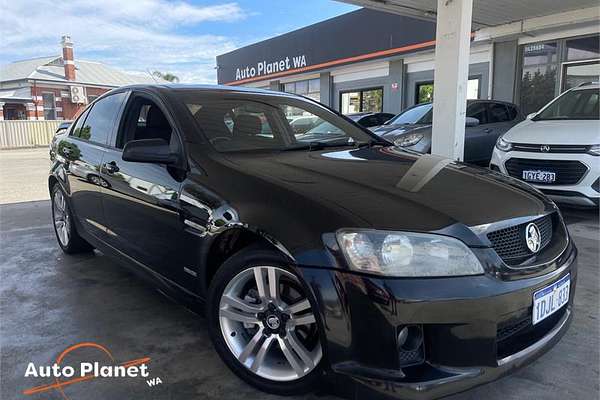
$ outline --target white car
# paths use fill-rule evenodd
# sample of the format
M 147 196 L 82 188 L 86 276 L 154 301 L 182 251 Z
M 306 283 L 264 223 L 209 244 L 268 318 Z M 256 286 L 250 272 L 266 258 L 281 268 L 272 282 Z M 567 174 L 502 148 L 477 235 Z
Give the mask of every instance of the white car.
M 599 107 L 600 87 L 599 83 L 588 83 L 566 91 L 537 112 L 528 116 L 526 120 L 516 125 L 497 140 L 490 164 L 490 168 L 533 185 L 557 202 L 582 206 L 598 206 L 600 197 L 600 130 Z

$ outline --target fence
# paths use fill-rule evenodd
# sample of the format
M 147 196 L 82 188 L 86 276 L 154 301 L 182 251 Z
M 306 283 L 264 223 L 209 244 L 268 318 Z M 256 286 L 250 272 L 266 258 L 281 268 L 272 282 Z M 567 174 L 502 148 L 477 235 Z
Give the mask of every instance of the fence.
M 56 130 L 62 121 L 55 120 L 41 121 L 19 120 L 5 120 L 0 122 L 0 149 L 7 149 L 46 146 L 49 144 Z

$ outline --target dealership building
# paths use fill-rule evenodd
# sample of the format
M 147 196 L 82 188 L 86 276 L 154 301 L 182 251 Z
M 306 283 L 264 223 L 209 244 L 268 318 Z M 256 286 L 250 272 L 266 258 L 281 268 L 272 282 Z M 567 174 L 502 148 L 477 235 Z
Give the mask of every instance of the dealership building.
M 430 18 L 396 14 L 364 8 L 276 37 L 244 47 L 217 57 L 218 83 L 270 89 L 307 95 L 345 114 L 360 112 L 398 112 L 417 103 L 431 101 L 434 91 L 436 27 L 435 16 Z M 524 113 L 534 112 L 561 92 L 580 83 L 599 80 L 600 68 L 600 28 L 598 22 L 598 8 L 594 6 L 549 14 L 547 9 L 542 15 L 496 26 L 487 26 L 473 19 L 466 98 L 494 99 L 512 102 L 520 105 Z

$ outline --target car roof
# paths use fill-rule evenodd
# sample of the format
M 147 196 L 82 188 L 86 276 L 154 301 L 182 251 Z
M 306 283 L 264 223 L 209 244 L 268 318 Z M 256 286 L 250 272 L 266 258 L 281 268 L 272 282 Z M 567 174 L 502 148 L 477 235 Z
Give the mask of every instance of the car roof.
M 598 82 L 585 82 L 571 89 L 573 91 L 583 90 L 590 89 L 600 89 L 600 83 Z
M 136 84 L 121 87 L 117 90 L 146 90 L 162 92 L 166 92 L 178 90 L 185 90 L 212 93 L 218 92 L 258 94 L 265 94 L 289 97 L 304 97 L 298 95 L 285 92 L 263 89 L 237 86 L 221 85 L 195 84 Z

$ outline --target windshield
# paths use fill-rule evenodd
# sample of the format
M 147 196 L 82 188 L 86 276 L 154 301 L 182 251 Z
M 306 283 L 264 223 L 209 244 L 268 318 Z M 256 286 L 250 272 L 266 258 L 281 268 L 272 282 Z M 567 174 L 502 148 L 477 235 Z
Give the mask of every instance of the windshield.
M 375 138 L 324 107 L 306 100 L 283 97 L 233 93 L 207 94 L 197 91 L 181 90 L 177 98 L 184 103 L 193 118 L 208 140 L 218 152 L 226 152 L 262 150 L 297 150 L 336 146 L 358 146 L 364 143 L 371 143 Z
M 427 103 L 429 104 L 418 105 L 408 109 L 401 113 L 396 116 L 387 122 L 386 121 L 386 125 L 399 124 L 431 124 L 432 118 L 432 103 Z
M 599 120 L 599 93 L 598 89 L 580 89 L 567 92 L 557 99 L 532 119 L 535 121 L 542 120 Z

